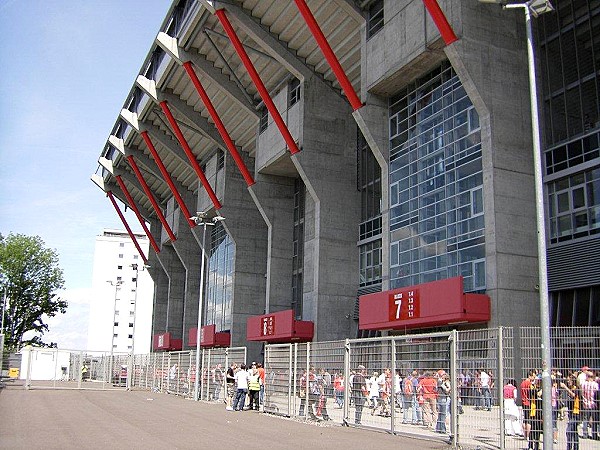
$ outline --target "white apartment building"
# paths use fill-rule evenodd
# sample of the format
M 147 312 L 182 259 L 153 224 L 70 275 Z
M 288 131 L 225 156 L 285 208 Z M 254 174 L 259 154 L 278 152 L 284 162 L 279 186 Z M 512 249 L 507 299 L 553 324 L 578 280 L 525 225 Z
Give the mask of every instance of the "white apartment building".
M 92 297 L 90 301 L 90 317 L 88 329 L 88 351 L 112 351 L 116 353 L 129 353 L 133 349 L 136 354 L 150 352 L 154 284 L 132 240 L 126 231 L 109 229 L 105 229 L 96 239 L 92 281 Z M 143 252 L 147 254 L 149 243 L 146 234 L 134 233 Z

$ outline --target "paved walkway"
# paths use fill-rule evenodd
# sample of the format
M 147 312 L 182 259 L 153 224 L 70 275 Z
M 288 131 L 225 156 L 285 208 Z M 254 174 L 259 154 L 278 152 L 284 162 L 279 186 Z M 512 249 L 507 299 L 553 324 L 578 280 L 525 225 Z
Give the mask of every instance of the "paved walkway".
M 6 387 L 0 390 L 0 449 L 128 449 L 236 449 L 323 449 L 334 450 L 403 448 L 413 450 L 428 450 L 449 449 L 447 445 L 435 442 L 391 435 L 386 433 L 343 427 L 339 425 L 305 423 L 276 416 L 249 411 L 229 412 L 220 404 L 190 401 L 176 396 L 145 391 L 112 391 L 40 389 L 25 390 L 20 385 L 7 383 Z

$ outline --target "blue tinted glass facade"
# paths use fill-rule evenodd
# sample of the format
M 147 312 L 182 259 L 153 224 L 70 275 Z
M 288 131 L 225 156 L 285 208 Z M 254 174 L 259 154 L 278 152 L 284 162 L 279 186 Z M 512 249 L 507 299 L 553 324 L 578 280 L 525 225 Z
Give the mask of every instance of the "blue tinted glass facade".
M 413 83 L 391 99 L 389 107 L 390 131 L 390 289 L 463 275 L 466 291 L 485 291 L 485 241 L 481 136 L 479 117 L 453 69 L 446 63 L 429 74 Z
M 208 270 L 206 282 L 206 298 L 205 319 L 204 324 L 215 324 L 217 332 L 230 330 L 232 321 L 233 276 L 234 268 L 235 247 L 233 242 L 228 235 L 224 227 L 218 222 L 211 232 L 210 253 L 208 264 Z

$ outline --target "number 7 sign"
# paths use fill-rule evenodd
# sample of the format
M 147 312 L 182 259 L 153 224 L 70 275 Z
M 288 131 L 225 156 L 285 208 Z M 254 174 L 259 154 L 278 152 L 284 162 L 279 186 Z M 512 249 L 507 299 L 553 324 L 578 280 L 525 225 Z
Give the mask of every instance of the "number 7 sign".
M 420 310 L 419 293 L 418 289 L 411 288 L 406 290 L 394 292 L 389 295 L 389 321 L 396 321 L 418 318 L 420 314 Z

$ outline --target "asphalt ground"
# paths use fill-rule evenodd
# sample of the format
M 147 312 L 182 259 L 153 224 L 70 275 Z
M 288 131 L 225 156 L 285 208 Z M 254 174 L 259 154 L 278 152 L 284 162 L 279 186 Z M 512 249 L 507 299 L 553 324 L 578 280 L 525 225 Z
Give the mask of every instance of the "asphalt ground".
M 25 389 L 21 386 L 8 384 L 0 392 L 0 449 L 189 449 L 323 449 L 404 449 L 408 450 L 449 449 L 447 445 L 438 442 L 416 439 L 375 431 L 346 427 L 336 424 L 307 422 L 251 411 L 226 411 L 223 404 L 196 402 L 172 395 L 146 391 L 96 390 Z

